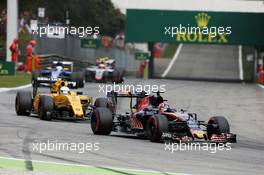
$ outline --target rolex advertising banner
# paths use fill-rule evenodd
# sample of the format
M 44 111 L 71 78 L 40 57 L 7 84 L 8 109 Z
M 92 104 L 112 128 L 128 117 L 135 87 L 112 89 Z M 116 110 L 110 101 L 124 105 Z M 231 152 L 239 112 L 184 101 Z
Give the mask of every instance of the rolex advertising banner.
M 12 62 L 8 62 L 0 60 L 0 76 L 3 75 L 14 75 L 15 73 L 15 64 Z
M 143 10 L 127 9 L 126 26 L 126 42 L 165 42 L 188 43 L 226 44 L 230 44 L 234 45 L 238 44 L 251 45 L 264 45 L 264 13 L 249 13 L 227 12 L 182 11 L 151 10 Z
M 81 39 L 81 48 L 84 48 L 97 49 L 100 47 L 100 40 L 98 39 Z

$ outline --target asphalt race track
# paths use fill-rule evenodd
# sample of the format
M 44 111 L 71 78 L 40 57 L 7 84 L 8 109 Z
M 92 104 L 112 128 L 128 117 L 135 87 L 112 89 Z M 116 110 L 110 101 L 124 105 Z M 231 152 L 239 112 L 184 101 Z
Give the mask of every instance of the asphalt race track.
M 144 139 L 136 139 L 132 136 L 126 136 L 114 133 L 110 136 L 97 136 L 93 135 L 88 121 L 61 121 L 57 120 L 49 121 L 42 121 L 35 117 L 26 117 L 16 116 L 14 104 L 16 91 L 12 91 L 1 93 L 0 104 L 0 131 L 1 135 L 0 144 L 0 157 L 12 157 L 16 158 L 69 163 L 85 164 L 100 167 L 108 166 L 124 168 L 155 170 L 163 173 L 168 172 L 192 174 L 263 174 L 264 151 L 264 129 L 263 125 L 264 121 L 264 89 L 261 88 L 254 84 L 201 82 L 197 81 L 155 80 L 148 80 L 144 81 L 136 79 L 126 79 L 126 83 L 131 84 L 165 84 L 167 92 L 163 96 L 170 101 L 171 106 L 175 106 L 179 109 L 181 108 L 196 112 L 200 120 L 207 120 L 209 116 L 216 115 L 222 115 L 227 117 L 231 126 L 231 131 L 238 134 L 238 143 L 232 145 L 232 149 L 228 151 L 217 151 L 215 154 L 208 151 L 176 151 L 173 153 L 165 149 L 164 143 L 152 143 Z M 40 141 L 45 142 L 48 140 L 56 140 L 60 142 L 71 142 L 94 143 L 98 142 L 100 146 L 100 150 L 83 153 L 64 151 L 49 151 L 41 153 L 32 150 L 32 143 Z M 98 93 L 98 84 L 87 84 L 83 91 L 92 96 L 104 96 L 104 93 Z M 122 105 L 122 110 L 125 110 L 125 105 Z
M 185 79 L 196 79 L 217 80 L 239 80 L 239 72 L 238 47 L 236 46 L 219 45 L 193 44 L 183 44 L 183 46 L 176 61 L 175 62 L 166 77 L 168 78 Z

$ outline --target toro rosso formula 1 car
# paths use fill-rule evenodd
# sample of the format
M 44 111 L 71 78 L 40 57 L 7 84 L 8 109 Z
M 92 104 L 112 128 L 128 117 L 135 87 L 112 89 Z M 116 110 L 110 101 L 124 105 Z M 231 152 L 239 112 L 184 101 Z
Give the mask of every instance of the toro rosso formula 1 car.
M 62 61 L 53 61 L 52 66 L 50 67 L 46 67 L 46 69 L 44 70 L 33 72 L 32 77 L 32 86 L 38 86 L 42 85 L 45 86 L 49 86 L 53 83 L 59 80 L 63 80 L 68 81 L 68 84 L 73 88 L 80 88 L 84 87 L 85 82 L 84 80 L 84 76 L 82 72 L 73 72 L 73 64 L 72 62 Z
M 229 124 L 226 118 L 221 116 L 216 116 L 209 118 L 208 122 L 201 121 L 197 119 L 197 115 L 194 113 L 190 113 L 183 110 L 178 111 L 170 107 L 160 94 L 158 91 L 155 95 L 146 95 L 145 91 L 138 94 L 126 93 L 118 93 L 112 92 L 108 94 L 107 98 L 98 98 L 95 102 L 95 109 L 92 114 L 91 119 L 91 127 L 94 134 L 108 135 L 113 131 L 126 132 L 124 133 L 134 134 L 147 137 L 151 142 L 170 141 L 178 142 L 181 141 L 201 141 L 199 140 L 222 143 L 231 142 L 236 142 L 236 135 L 231 133 Z M 117 102 L 119 98 L 130 98 L 130 111 L 123 114 L 117 114 Z M 133 99 L 135 99 L 135 105 L 133 105 Z
M 116 69 L 115 66 L 115 60 L 111 59 L 108 59 L 108 57 L 102 57 L 104 58 L 100 58 L 96 59 L 96 65 L 86 68 L 86 72 L 85 77 L 86 77 L 86 81 L 105 82 L 109 82 L 107 81 L 118 83 L 122 83 L 123 81 L 123 71 L 120 69 Z
M 26 91 L 18 91 L 16 97 L 15 103 L 15 107 L 17 115 L 22 115 L 28 116 L 32 114 L 38 115 L 39 118 L 43 120 L 50 120 L 55 118 L 62 119 L 84 119 L 90 115 L 90 106 L 92 101 L 92 97 L 84 96 L 81 92 L 69 91 L 68 85 L 66 81 L 57 81 L 52 85 L 49 93 L 41 93 L 37 92 L 35 95 L 30 92 Z

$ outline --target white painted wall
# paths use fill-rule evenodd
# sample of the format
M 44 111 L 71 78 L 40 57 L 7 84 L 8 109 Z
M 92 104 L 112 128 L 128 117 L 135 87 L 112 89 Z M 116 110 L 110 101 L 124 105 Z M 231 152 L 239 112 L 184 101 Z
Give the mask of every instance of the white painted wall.
M 13 41 L 14 39 L 18 37 L 18 0 L 7 0 L 7 32 L 6 49 L 6 61 L 11 61 L 11 51 L 10 53 L 9 47 Z

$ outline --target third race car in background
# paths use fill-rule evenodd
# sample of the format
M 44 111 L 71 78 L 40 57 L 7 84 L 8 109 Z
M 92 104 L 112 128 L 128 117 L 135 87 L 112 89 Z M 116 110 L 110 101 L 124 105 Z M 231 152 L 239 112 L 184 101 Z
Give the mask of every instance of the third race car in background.
M 156 95 L 147 95 L 144 91 L 140 93 L 123 93 L 109 92 L 107 98 L 98 98 L 95 102 L 95 109 L 91 117 L 91 127 L 94 133 L 95 134 L 108 135 L 113 131 L 115 131 L 138 135 L 147 137 L 151 142 L 168 141 L 166 140 L 175 141 L 198 141 L 205 140 L 213 142 L 219 142 L 223 143 L 230 142 L 236 142 L 236 135 L 231 133 L 229 124 L 226 118 L 222 116 L 214 116 L 210 118 L 207 123 L 203 121 L 198 120 L 196 113 L 187 112 L 184 110 L 177 110 L 170 107 L 160 94 L 160 92 L 156 92 Z M 130 99 L 130 111 L 122 114 L 117 113 L 118 107 L 117 103 L 119 98 L 126 98 Z
M 111 59 L 110 59 L 107 57 L 103 57 L 101 58 L 97 58 L 96 61 L 96 65 L 92 66 L 86 68 L 86 74 L 85 72 L 86 81 L 105 82 L 109 82 L 122 83 L 123 81 L 124 71 L 121 69 L 117 69 L 115 66 L 115 60 Z
M 52 66 L 48 66 L 43 69 L 42 70 L 33 72 L 32 77 L 32 85 L 34 86 L 38 86 L 42 85 L 45 86 L 45 85 L 49 86 L 53 83 L 59 80 L 64 80 L 68 81 L 68 85 L 69 84 L 74 88 L 80 88 L 84 87 L 85 81 L 83 72 L 73 72 L 73 62 L 65 61 L 53 61 L 51 65 Z

